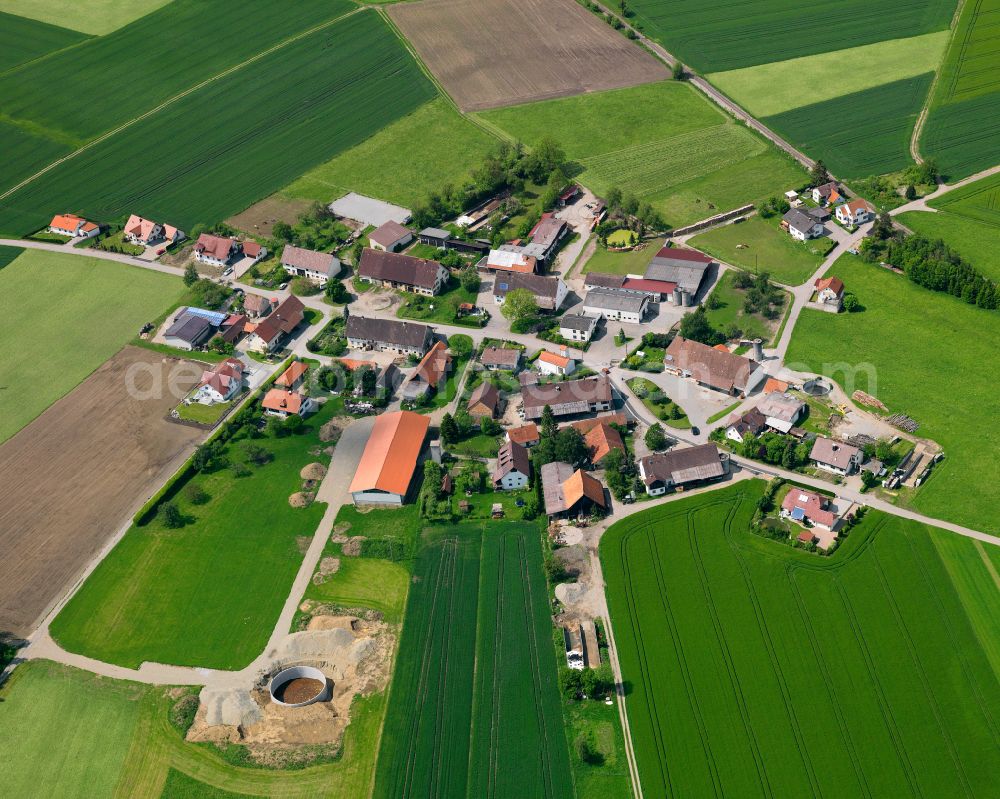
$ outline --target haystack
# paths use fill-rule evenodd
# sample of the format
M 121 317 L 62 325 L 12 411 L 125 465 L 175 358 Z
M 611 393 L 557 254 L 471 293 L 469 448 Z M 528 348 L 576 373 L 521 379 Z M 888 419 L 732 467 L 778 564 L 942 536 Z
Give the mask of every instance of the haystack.
M 300 476 L 303 480 L 316 481 L 321 481 L 325 476 L 328 470 L 321 463 L 315 462 L 304 466 L 300 472 Z
M 313 494 L 306 492 L 295 492 L 289 498 L 289 504 L 295 508 L 304 508 L 309 506 L 312 502 L 314 498 Z

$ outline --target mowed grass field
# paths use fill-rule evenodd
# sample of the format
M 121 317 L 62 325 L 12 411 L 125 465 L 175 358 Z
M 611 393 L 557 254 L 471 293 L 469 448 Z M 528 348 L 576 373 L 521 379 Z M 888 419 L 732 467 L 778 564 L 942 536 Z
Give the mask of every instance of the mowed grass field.
M 546 136 L 556 139 L 581 169 L 578 179 L 600 195 L 613 185 L 654 205 L 674 227 L 683 225 L 767 196 L 783 185 L 798 186 L 804 178 L 801 168 L 744 127 L 731 122 L 707 100 L 685 84 L 670 81 L 482 112 L 481 117 L 530 146 Z
M 430 531 L 418 558 L 410 593 L 380 752 L 375 787 L 376 797 L 443 796 L 569 796 L 573 794 L 565 734 L 559 699 L 538 527 L 523 523 L 462 524 L 446 532 Z
M 800 243 L 779 228 L 780 217 L 765 219 L 755 215 L 740 223 L 722 226 L 694 236 L 689 241 L 690 246 L 701 250 L 728 264 L 757 272 L 768 272 L 774 281 L 794 286 L 802 284 L 818 269 L 827 254 L 834 246 L 832 240 L 827 237 Z
M 282 194 L 290 198 L 329 201 L 350 191 L 355 191 L 408 207 L 424 202 L 431 191 L 438 191 L 446 184 L 459 185 L 497 142 L 496 138 L 459 113 L 442 97 L 423 105 L 404 117 L 388 125 L 360 144 L 347 150 L 308 172 L 285 189 Z
M 106 260 L 37 250 L 25 250 L 0 271 L 0 339 L 6 344 L 0 352 L 0 383 L 8 389 L 0 392 L 0 442 L 5 441 L 78 384 L 134 337 L 144 323 L 160 316 L 184 293 L 179 278 Z
M 857 367 L 857 377 L 846 390 L 862 389 L 878 396 L 894 412 L 907 413 L 920 423 L 918 434 L 941 443 L 945 456 L 910 502 L 922 513 L 1000 535 L 1000 499 L 994 489 L 1000 479 L 996 444 L 980 427 L 1000 415 L 1000 401 L 990 369 L 981 368 L 995 359 L 995 342 L 1000 334 L 1000 316 L 978 309 L 949 296 L 920 288 L 903 277 L 846 255 L 836 262 L 828 274 L 838 275 L 866 309 L 863 313 L 834 315 L 806 309 L 798 319 L 785 362 L 805 364 L 809 371 L 825 374 L 845 385 L 844 363 Z M 943 386 L 949 395 L 946 402 L 934 386 Z M 977 497 L 975 502 L 956 501 L 957 497 Z
M 5 3 L 0 1 L 0 73 L 49 53 L 69 46 L 85 40 L 87 36 L 77 31 L 4 12 Z
M 72 10 L 59 0 L 0 0 L 0 10 L 25 17 L 95 35 L 105 35 L 167 4 L 171 0 L 87 0 L 73 5 Z
M 920 142 L 922 152 L 934 158 L 945 175 L 952 181 L 998 164 L 1000 147 L 1000 37 L 996 34 L 1000 28 L 1000 0 L 968 0 L 964 5 L 941 70 Z
M 711 82 L 755 116 L 765 117 L 835 98 L 898 80 L 914 77 L 937 69 L 950 39 L 950 31 L 943 30 L 923 35 L 870 44 L 707 75 Z M 846 64 L 850 65 L 851 80 L 844 81 L 844 72 Z
M 307 420 L 307 431 L 297 436 L 254 439 L 274 457 L 263 466 L 250 465 L 250 476 L 236 478 L 229 468 L 194 475 L 187 483 L 201 487 L 210 499 L 202 504 L 192 504 L 185 485 L 173 499 L 188 522 L 180 529 L 168 529 L 158 517 L 142 526 L 133 526 L 54 620 L 50 631 L 65 649 L 135 669 L 144 661 L 233 670 L 243 668 L 263 650 L 301 563 L 305 546 L 311 540 L 326 508 L 321 502 L 297 509 L 288 504 L 289 495 L 301 490 L 300 468 L 315 461 L 327 464 L 330 456 L 309 453 L 319 445 L 318 430 L 334 413 L 331 403 Z M 231 462 L 246 462 L 241 442 L 231 441 L 225 450 Z
M 303 37 L 207 85 L 67 161 L 0 202 L 0 230 L 23 234 L 42 226 L 51 215 L 53 198 L 60 197 L 60 209 L 71 209 L 95 219 L 114 219 L 139 209 L 146 216 L 165 219 L 188 230 L 196 223 L 219 221 L 274 192 L 343 149 L 347 149 L 434 96 L 435 91 L 398 39 L 375 11 L 362 11 L 336 24 Z M 135 159 L 142 159 L 144 169 L 134 169 Z
M 891 0 L 843 0 L 833 14 L 828 6 L 820 4 L 791 4 L 782 0 L 722 0 L 709 4 L 699 0 L 684 0 L 668 3 L 663 0 L 632 0 L 628 5 L 634 14 L 630 21 L 640 24 L 647 35 L 659 41 L 671 52 L 703 73 L 718 72 L 848 48 L 888 40 L 901 39 L 948 28 L 955 8 L 955 0 L 917 0 L 901 5 Z
M 29 799 L 115 797 L 134 799 L 221 799 L 264 796 L 300 799 L 368 796 L 385 702 L 385 692 L 354 701 L 344 739 L 343 754 L 336 762 L 298 770 L 270 770 L 235 766 L 227 762 L 208 745 L 187 743 L 169 720 L 170 689 L 102 678 L 67 666 L 44 661 L 33 661 L 19 666 L 0 694 L 0 728 L 19 732 L 0 737 L 0 777 L 7 795 Z
M 650 510 L 616 523 L 602 537 L 601 550 L 613 627 L 627 691 L 626 705 L 645 796 L 948 796 L 993 797 L 1000 754 L 997 742 L 1000 685 L 970 616 L 1000 612 L 1000 592 L 982 596 L 975 608 L 949 575 L 949 566 L 974 570 L 977 583 L 987 572 L 973 541 L 965 538 L 953 551 L 941 552 L 926 526 L 873 511 L 829 560 L 752 535 L 747 527 L 764 484 L 755 480 Z
M 929 72 L 918 76 L 896 81 L 763 118 L 763 123 L 815 158 L 822 159 L 831 171 L 842 179 L 858 178 L 897 171 L 913 163 L 908 147 L 913 127 L 924 103 L 934 75 Z

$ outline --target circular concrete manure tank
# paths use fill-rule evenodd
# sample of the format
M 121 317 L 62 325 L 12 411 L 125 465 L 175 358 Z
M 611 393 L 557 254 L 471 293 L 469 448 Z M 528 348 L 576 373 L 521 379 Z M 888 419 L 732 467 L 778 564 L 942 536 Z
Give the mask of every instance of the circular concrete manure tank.
M 286 707 L 303 707 L 319 701 L 327 701 L 330 697 L 331 691 L 330 684 L 325 674 L 318 669 L 310 666 L 294 666 L 282 670 L 273 677 L 269 684 L 270 697 L 275 704 Z

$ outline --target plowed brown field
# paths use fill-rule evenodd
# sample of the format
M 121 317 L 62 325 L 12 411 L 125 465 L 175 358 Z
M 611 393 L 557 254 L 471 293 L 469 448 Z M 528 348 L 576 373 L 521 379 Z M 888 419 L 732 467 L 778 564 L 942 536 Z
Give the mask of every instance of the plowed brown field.
M 165 417 L 179 399 L 165 390 L 156 399 L 132 398 L 126 388 L 130 367 L 148 363 L 152 371 L 138 373 L 133 383 L 141 392 L 150 389 L 157 374 L 165 378 L 182 362 L 139 348 L 128 346 L 0 447 L 0 631 L 26 636 L 102 548 L 206 435 L 202 430 L 168 422 Z M 191 389 L 200 373 L 189 369 L 176 380 L 181 389 Z
M 386 11 L 415 48 L 422 59 L 463 111 L 472 111 L 653 82 L 669 76 L 664 65 L 572 0 L 426 0 L 389 6 Z

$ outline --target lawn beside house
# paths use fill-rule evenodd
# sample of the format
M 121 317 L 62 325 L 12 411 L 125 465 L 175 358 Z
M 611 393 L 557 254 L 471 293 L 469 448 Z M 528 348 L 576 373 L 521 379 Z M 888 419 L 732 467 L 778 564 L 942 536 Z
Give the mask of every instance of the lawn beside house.
M 598 245 L 592 255 L 583 266 L 582 273 L 601 272 L 624 275 L 631 274 L 644 275 L 645 271 L 652 259 L 663 245 L 663 240 L 659 239 L 646 241 L 644 248 L 621 252 L 616 252 L 602 247 Z
M 26 250 L 0 271 L 0 339 L 4 344 L 0 356 L 0 385 L 20 389 L 0 391 L 0 442 L 5 441 L 90 375 L 93 371 L 136 336 L 144 323 L 155 319 L 180 299 L 185 287 L 176 277 L 106 260 L 39 250 Z

